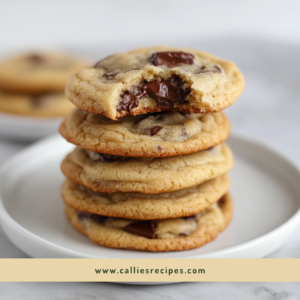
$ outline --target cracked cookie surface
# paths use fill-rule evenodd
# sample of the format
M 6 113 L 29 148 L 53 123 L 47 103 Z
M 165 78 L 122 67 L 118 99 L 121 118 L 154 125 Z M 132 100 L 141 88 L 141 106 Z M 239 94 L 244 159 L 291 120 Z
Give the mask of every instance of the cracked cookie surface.
M 172 110 L 196 113 L 204 113 L 217 112 L 233 104 L 240 95 L 244 87 L 244 78 L 234 63 L 220 59 L 210 54 L 196 50 L 161 47 L 153 47 L 134 50 L 130 52 L 112 55 L 100 61 L 92 68 L 85 68 L 73 75 L 69 80 L 66 86 L 66 95 L 76 106 L 91 113 L 102 114 L 114 120 L 126 115 L 132 115 L 145 114 L 151 112 L 168 111 Z
M 211 149 L 184 155 L 170 157 L 156 158 L 143 158 L 116 156 L 101 154 L 77 147 L 63 160 L 61 167 L 63 172 L 67 178 L 76 183 L 84 186 L 95 191 L 112 193 L 121 192 L 139 192 L 147 194 L 154 194 L 178 190 L 196 185 L 217 177 L 229 171 L 233 164 L 233 157 L 230 149 L 226 144 L 222 144 Z
M 191 249 L 199 247 L 215 239 L 220 232 L 227 226 L 231 219 L 232 215 L 232 203 L 230 195 L 228 193 L 217 203 L 215 203 L 199 214 L 184 218 L 144 221 L 110 218 L 80 212 L 66 205 L 65 212 L 68 219 L 74 228 L 83 234 L 87 235 L 93 242 L 106 247 L 129 249 L 158 252 L 161 251 L 178 251 Z
M 65 139 L 72 143 L 95 152 L 124 156 L 143 157 L 159 157 L 172 156 L 191 153 L 206 149 L 222 143 L 228 136 L 230 132 L 230 125 L 228 120 L 222 112 L 209 114 L 191 114 L 176 112 L 164 112 L 152 114 L 136 116 L 126 116 L 115 121 L 101 115 L 92 114 L 75 108 L 66 118 L 60 127 L 60 132 Z
M 144 194 L 135 192 L 129 193 L 108 193 L 94 192 L 82 186 L 76 184 L 69 180 L 66 180 L 62 189 L 62 195 L 66 204 L 76 210 L 104 216 L 144 220 L 173 218 L 193 215 L 202 211 L 220 199 L 227 191 L 229 187 L 229 180 L 228 175 L 224 174 L 205 183 L 177 191 L 167 193 L 155 194 Z

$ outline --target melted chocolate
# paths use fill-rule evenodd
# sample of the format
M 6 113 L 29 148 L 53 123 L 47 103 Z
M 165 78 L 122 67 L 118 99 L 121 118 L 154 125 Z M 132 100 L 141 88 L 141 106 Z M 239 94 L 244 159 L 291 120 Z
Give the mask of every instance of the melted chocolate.
M 150 63 L 151 62 L 156 66 L 160 65 L 164 65 L 170 68 L 175 66 L 179 64 L 185 64 L 192 65 L 194 62 L 194 55 L 190 53 L 182 52 L 175 52 L 167 51 L 165 52 L 158 52 L 154 53 L 150 59 Z
M 155 232 L 155 228 L 153 222 L 149 221 L 142 221 L 138 222 L 132 223 L 124 227 L 123 230 L 129 233 L 137 235 L 142 236 L 149 239 L 155 239 L 156 234 Z
M 113 79 L 118 73 L 119 75 L 119 72 L 115 72 L 117 73 L 104 73 L 103 76 L 104 77 L 109 80 Z
M 196 220 L 197 219 L 197 215 L 192 215 L 190 216 L 184 217 L 184 219 L 189 220 L 189 219 L 192 220 Z
M 219 206 L 220 207 L 221 207 L 225 204 L 226 200 L 226 197 L 224 196 L 220 198 L 217 203 Z
M 214 65 L 212 69 L 206 69 L 206 67 L 204 66 L 201 67 L 199 71 L 198 71 L 193 74 L 199 74 L 212 72 L 213 73 L 222 73 L 222 70 L 218 65 Z
M 152 128 L 151 128 L 150 132 L 150 136 L 153 136 L 157 134 L 163 127 L 161 126 L 156 126 Z
M 187 132 L 184 124 L 182 124 L 182 129 L 181 127 L 182 135 L 187 136 Z
M 184 237 L 186 237 L 188 234 L 185 232 L 181 233 L 180 232 L 179 236 Z
M 88 218 L 93 214 L 86 212 L 78 211 L 77 213 L 79 218 L 81 219 Z
M 182 80 L 178 77 L 174 77 L 168 80 L 161 80 L 163 81 L 155 80 L 150 82 L 146 82 L 140 87 L 133 87 L 133 91 L 128 91 L 123 94 L 121 102 L 119 104 L 118 111 L 124 110 L 130 112 L 131 110 L 139 105 L 139 99 L 145 97 L 149 97 L 153 99 L 157 102 L 158 107 L 162 107 L 177 104 L 182 104 L 187 103 L 185 99 L 190 92 L 190 89 L 183 89 L 183 84 Z
M 120 156 L 105 154 L 98 153 L 100 163 L 101 162 L 121 162 L 129 159 L 128 157 Z
M 138 107 L 139 103 L 139 99 L 143 96 L 139 97 L 139 95 L 134 95 L 133 93 L 126 91 L 128 92 L 124 92 L 123 96 L 122 94 L 122 98 L 121 102 L 120 102 L 117 110 L 120 111 L 124 110 L 130 112 L 133 108 Z
M 94 221 L 98 223 L 99 223 L 105 218 L 107 217 L 105 217 L 100 215 L 94 214 L 93 214 L 86 212 L 78 211 L 77 213 L 79 218 L 82 220 L 86 218 L 92 219 Z

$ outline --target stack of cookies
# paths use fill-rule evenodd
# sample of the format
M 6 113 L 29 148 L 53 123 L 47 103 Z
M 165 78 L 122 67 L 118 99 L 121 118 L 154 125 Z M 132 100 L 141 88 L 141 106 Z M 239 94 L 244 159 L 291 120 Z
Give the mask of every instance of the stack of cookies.
M 221 110 L 231 105 L 240 95 L 244 86 L 244 79 L 234 63 L 219 59 L 209 54 L 193 50 L 157 47 L 137 50 L 110 56 L 100 61 L 92 68 L 85 68 L 71 77 L 66 86 L 66 95 L 78 108 L 69 114 L 61 125 L 60 132 L 65 139 L 78 146 L 62 161 L 62 170 L 67 178 L 61 191 L 65 202 L 67 218 L 76 229 L 90 238 L 94 242 L 106 247 L 153 251 L 173 251 L 197 248 L 213 240 L 228 224 L 232 215 L 232 202 L 228 193 L 229 181 L 227 173 L 233 165 L 233 157 L 230 148 L 224 143 L 230 132 L 229 121 Z
M 55 117 L 65 115 L 71 111 L 74 107 L 70 101 L 64 96 L 64 87 L 67 80 L 72 74 L 85 65 L 85 62 L 72 58 L 68 55 L 58 53 L 34 52 L 12 57 L 0 63 L 0 112 L 27 116 L 40 117 Z

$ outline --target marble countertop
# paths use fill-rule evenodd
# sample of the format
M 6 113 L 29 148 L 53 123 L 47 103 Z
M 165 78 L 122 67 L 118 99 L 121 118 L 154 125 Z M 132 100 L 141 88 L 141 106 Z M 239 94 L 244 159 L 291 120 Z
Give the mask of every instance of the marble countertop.
M 300 46 L 283 44 L 272 41 L 253 39 L 235 39 L 229 40 L 206 40 L 199 42 L 186 42 L 183 46 L 201 48 L 222 57 L 235 61 L 245 75 L 246 87 L 242 96 L 232 107 L 226 110 L 231 122 L 233 131 L 262 140 L 287 156 L 300 168 L 300 161 L 299 147 L 300 139 L 300 86 L 299 78 L 300 62 L 299 58 Z M 174 299 L 206 297 L 212 299 L 216 299 L 221 296 L 225 299 L 231 299 L 233 295 L 239 299 L 247 299 L 255 297 L 262 299 L 300 299 L 300 284 L 296 283 L 184 283 L 172 285 L 148 286 L 138 286 L 104 283 L 0 283 L 0 299 L 73 299 L 118 299 L 121 295 L 123 299 L 141 298 L 148 299 Z M 274 258 L 300 258 L 300 223 L 299 225 L 281 248 L 268 256 Z M 27 143 L 5 140 L 0 138 L 0 166 L 10 157 L 26 147 Z M 0 229 L 0 258 L 23 258 L 28 256 L 13 245 Z

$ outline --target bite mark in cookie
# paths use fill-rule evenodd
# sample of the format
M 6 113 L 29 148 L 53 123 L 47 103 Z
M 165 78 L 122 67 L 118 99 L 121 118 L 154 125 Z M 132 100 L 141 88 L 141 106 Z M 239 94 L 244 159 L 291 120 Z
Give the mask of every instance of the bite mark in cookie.
M 164 111 L 180 111 L 192 113 L 207 113 L 219 111 L 231 105 L 241 93 L 244 86 L 244 81 L 242 75 L 233 63 L 219 59 L 209 54 L 200 51 L 174 48 L 154 47 L 155 48 L 139 49 L 126 53 L 119 53 L 108 57 L 100 61 L 92 68 L 87 68 L 76 74 L 71 78 L 66 86 L 66 95 L 76 106 L 91 113 L 102 114 L 114 120 L 127 115 L 136 115 Z
M 132 109 L 139 106 L 139 100 L 145 97 L 148 97 L 155 100 L 158 107 L 163 107 L 178 104 L 183 104 L 187 102 L 185 99 L 191 90 L 183 88 L 184 82 L 178 77 L 173 77 L 167 80 L 156 80 L 149 82 L 145 82 L 140 85 L 142 86 L 134 86 L 132 90 L 124 92 L 121 96 L 122 99 L 118 107 L 118 111 L 127 110 L 125 111 L 131 112 Z

